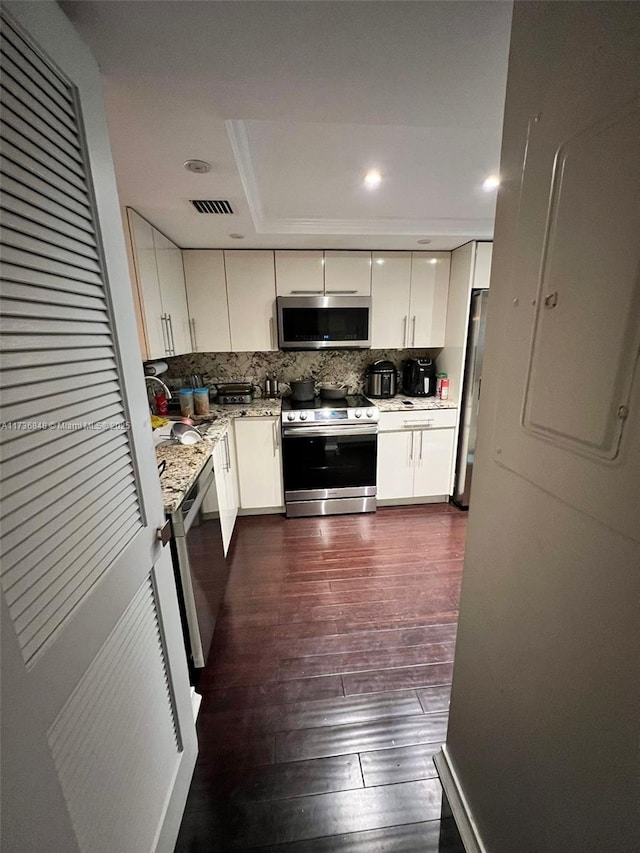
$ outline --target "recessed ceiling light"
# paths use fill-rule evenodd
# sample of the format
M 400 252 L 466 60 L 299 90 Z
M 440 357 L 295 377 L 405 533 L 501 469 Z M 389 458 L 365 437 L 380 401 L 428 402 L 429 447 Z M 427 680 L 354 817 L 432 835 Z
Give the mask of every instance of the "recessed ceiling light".
M 364 183 L 367 188 L 372 189 L 376 189 L 381 184 L 382 178 L 380 171 L 376 169 L 371 169 L 365 174 L 364 179 Z
M 500 178 L 496 175 L 490 175 L 483 181 L 482 188 L 487 192 L 497 189 L 500 183 Z
M 191 159 L 184 162 L 184 168 L 191 172 L 203 174 L 204 173 L 208 173 L 211 169 L 211 164 L 205 161 L 197 159 Z
M 431 258 L 429 261 L 430 264 L 435 265 L 438 263 L 438 259 L 436 258 Z
M 374 262 L 379 265 L 385 264 L 384 263 L 384 259 L 379 258 Z
M 244 239 L 245 235 L 238 233 L 231 233 L 230 232 L 229 237 L 233 239 Z
M 425 238 L 417 240 L 417 243 L 423 245 L 427 245 L 431 243 L 433 241 L 432 240 L 428 238 Z

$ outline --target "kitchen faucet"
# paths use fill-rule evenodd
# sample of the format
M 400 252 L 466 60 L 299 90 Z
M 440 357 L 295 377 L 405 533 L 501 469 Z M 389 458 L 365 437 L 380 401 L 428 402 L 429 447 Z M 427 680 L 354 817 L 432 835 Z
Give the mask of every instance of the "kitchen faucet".
M 150 382 L 154 382 L 158 384 L 162 390 L 167 400 L 171 400 L 172 396 L 171 392 L 165 383 L 156 376 L 145 376 L 145 383 Z M 152 412 L 158 413 L 158 407 L 155 399 L 152 404 Z
M 165 395 L 167 400 L 173 399 L 171 392 L 165 383 L 156 376 L 145 376 L 145 383 L 150 381 L 158 383 Z

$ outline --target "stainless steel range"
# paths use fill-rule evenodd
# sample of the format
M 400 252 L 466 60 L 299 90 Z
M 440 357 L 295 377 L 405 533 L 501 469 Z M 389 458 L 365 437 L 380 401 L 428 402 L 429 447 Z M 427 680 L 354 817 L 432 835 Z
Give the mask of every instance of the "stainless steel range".
M 378 409 L 364 396 L 348 396 L 342 399 L 329 401 L 318 398 L 299 403 L 286 398 L 282 402 L 282 426 L 283 468 L 286 515 L 291 517 L 376 511 L 377 424 L 379 416 Z

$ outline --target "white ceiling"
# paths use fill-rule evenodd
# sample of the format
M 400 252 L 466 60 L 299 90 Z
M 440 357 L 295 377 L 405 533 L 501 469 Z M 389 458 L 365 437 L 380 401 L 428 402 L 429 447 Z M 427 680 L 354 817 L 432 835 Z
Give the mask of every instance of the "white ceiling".
M 482 179 L 498 169 L 511 14 L 511 2 L 369 0 L 225 0 L 132 0 L 74 0 L 61 4 L 95 54 L 104 75 L 107 110 L 121 201 L 137 210 L 182 247 L 297 247 L 411 249 L 420 238 L 431 238 L 429 249 L 450 249 L 474 237 L 492 237 L 495 195 L 481 190 Z M 232 216 L 198 215 L 188 202 L 193 199 L 229 199 L 235 212 Z M 190 174 L 181 165 L 189 158 L 205 159 L 213 166 L 207 175 Z M 362 178 L 368 168 L 379 168 L 384 178 L 377 191 L 364 189 Z M 228 237 L 231 232 L 246 235 L 242 241 Z

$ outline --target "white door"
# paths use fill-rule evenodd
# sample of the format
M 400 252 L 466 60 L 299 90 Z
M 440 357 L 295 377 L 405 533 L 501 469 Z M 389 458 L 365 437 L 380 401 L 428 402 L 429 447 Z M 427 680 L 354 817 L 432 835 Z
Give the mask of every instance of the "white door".
M 279 442 L 279 419 L 274 417 L 262 418 L 239 418 L 235 422 L 238 464 L 238 475 L 240 499 L 240 506 L 244 509 L 269 508 L 282 506 L 284 501 L 282 479 L 281 458 Z
M 411 277 L 411 252 L 374 252 L 372 259 L 372 281 L 371 285 L 372 307 L 372 349 L 401 349 L 406 347 L 409 327 L 409 308 Z
M 377 495 L 379 499 L 409 498 L 413 496 L 414 465 L 413 453 L 415 448 L 415 439 L 416 431 L 396 432 L 383 432 L 378 435 L 377 487 Z
M 222 250 L 187 250 L 182 252 L 194 352 L 229 352 L 231 347 L 224 256 Z
M 450 268 L 450 252 L 434 253 L 414 252 L 412 258 L 409 347 L 444 347 Z
M 275 250 L 275 259 L 276 290 L 278 296 L 305 295 L 322 295 L 324 291 L 324 258 L 322 250 Z
M 449 496 L 450 486 L 454 444 L 454 428 L 445 429 L 424 429 L 415 433 L 415 460 L 414 497 Z
M 2 420 L 15 426 L 2 430 L 2 506 L 3 850 L 9 853 L 28 851 L 172 851 L 197 750 L 184 650 L 170 556 L 155 537 L 164 515 L 150 430 L 121 220 L 101 98 L 101 80 L 93 59 L 55 3 L 5 3 L 15 25 L 3 22 L 3 123 L 12 142 L 3 151 Z
M 273 251 L 224 251 L 225 261 L 232 351 L 267 351 L 278 349 L 275 330 L 275 286 L 274 255 Z
M 181 250 L 160 232 L 154 228 L 153 233 L 154 244 L 156 249 L 156 258 L 162 305 L 167 324 L 171 350 L 173 355 L 181 355 L 192 351 L 184 272 Z
M 371 296 L 371 253 L 362 251 L 345 251 L 331 250 L 324 253 L 325 266 L 324 283 L 326 295 L 338 295 Z
M 170 342 L 164 316 L 161 296 L 152 226 L 130 207 L 127 211 L 131 239 L 132 251 L 141 299 L 148 350 L 147 354 L 150 359 L 163 358 L 171 354 Z

